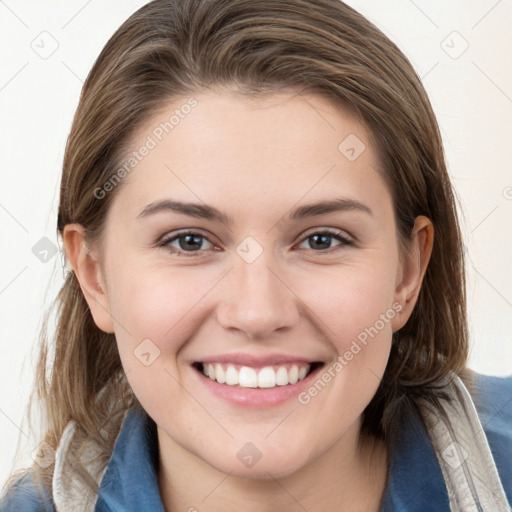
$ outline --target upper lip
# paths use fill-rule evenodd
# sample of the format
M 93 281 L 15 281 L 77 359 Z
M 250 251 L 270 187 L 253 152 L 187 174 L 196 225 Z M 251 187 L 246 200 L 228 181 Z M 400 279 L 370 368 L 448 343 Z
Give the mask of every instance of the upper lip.
M 282 353 L 270 354 L 263 356 L 259 356 L 241 353 L 233 353 L 231 354 L 221 354 L 214 356 L 202 358 L 199 362 L 208 364 L 219 363 L 231 363 L 244 366 L 255 367 L 262 367 L 290 363 L 295 363 L 310 364 L 316 362 L 321 362 L 319 359 L 299 357 L 295 355 L 283 354 Z

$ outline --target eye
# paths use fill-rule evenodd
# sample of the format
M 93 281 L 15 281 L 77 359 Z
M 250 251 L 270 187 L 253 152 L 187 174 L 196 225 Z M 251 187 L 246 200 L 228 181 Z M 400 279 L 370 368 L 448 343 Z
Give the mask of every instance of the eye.
M 340 242 L 336 247 L 343 246 L 349 246 L 353 245 L 353 241 L 346 237 L 340 232 L 328 229 L 324 229 L 324 230 L 312 233 L 305 238 L 302 243 L 310 241 L 310 247 L 313 249 L 323 249 L 319 252 L 327 252 L 326 250 L 332 248 L 330 242 L 334 239 Z
M 179 255 L 194 256 L 194 252 L 201 252 L 201 247 L 204 241 L 211 245 L 206 249 L 213 247 L 213 244 L 201 233 L 190 231 L 185 231 L 177 234 L 169 238 L 163 240 L 159 245 L 161 247 L 166 247 L 171 253 Z M 172 245 L 177 241 L 177 247 Z
M 166 248 L 173 254 L 180 256 L 185 255 L 186 257 L 195 256 L 195 253 L 203 252 L 205 248 L 200 250 L 205 241 L 209 245 L 205 249 L 210 249 L 214 247 L 205 235 L 194 231 L 186 231 L 174 235 L 163 240 L 158 245 Z M 301 243 L 311 241 L 311 249 L 317 252 L 328 252 L 328 249 L 332 249 L 331 244 L 332 238 L 339 242 L 336 247 L 353 245 L 353 241 L 346 237 L 340 232 L 328 229 L 323 230 L 311 233 Z

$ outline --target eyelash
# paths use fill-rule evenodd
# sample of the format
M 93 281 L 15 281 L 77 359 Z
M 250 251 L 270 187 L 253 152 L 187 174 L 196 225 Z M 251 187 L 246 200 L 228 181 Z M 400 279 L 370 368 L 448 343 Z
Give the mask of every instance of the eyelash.
M 199 232 L 190 230 L 181 232 L 169 238 L 163 240 L 157 245 L 160 247 L 165 247 L 172 254 L 174 254 L 180 257 L 184 255 L 184 257 L 195 257 L 196 253 L 205 252 L 201 250 L 193 251 L 184 251 L 173 248 L 169 245 L 173 242 L 187 235 L 196 235 L 205 239 L 210 243 L 211 243 L 206 236 Z M 332 248 L 321 250 L 317 250 L 309 249 L 312 251 L 318 253 L 328 253 L 332 252 L 332 249 L 336 250 L 336 247 L 341 248 L 344 246 L 353 246 L 354 242 L 340 233 L 340 232 L 326 228 L 322 230 L 313 232 L 302 239 L 300 244 L 315 235 L 326 235 L 341 242 L 341 244 Z

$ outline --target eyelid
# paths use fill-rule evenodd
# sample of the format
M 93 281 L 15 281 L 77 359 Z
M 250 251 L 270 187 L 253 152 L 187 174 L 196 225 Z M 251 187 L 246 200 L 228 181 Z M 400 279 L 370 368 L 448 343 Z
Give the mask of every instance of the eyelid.
M 316 234 L 322 235 L 326 235 L 338 241 L 339 244 L 324 250 L 316 251 L 312 249 L 303 249 L 308 252 L 312 252 L 327 257 L 330 255 L 336 254 L 338 250 L 349 247 L 353 247 L 355 244 L 354 238 L 339 229 L 329 228 L 317 228 L 302 235 L 299 241 L 295 246 L 306 242 L 307 239 Z
M 208 250 L 217 250 L 216 245 L 210 240 L 210 236 L 205 234 L 202 230 L 197 228 L 195 229 L 187 229 L 171 234 L 167 233 L 159 238 L 156 244 L 156 247 L 166 249 L 171 254 L 181 258 L 188 258 L 201 257 L 201 253 L 207 252 L 206 250 L 190 251 L 184 251 L 178 248 L 171 246 L 171 243 L 187 235 L 198 235 L 207 241 L 212 245 L 212 249 Z
M 310 236 L 314 234 L 327 234 L 340 237 L 351 243 L 355 242 L 355 238 L 346 232 L 346 231 L 335 228 L 323 227 L 325 228 L 312 228 L 311 230 L 307 230 L 301 237 L 301 241 Z
M 198 254 L 206 252 L 206 250 L 190 251 L 184 251 L 174 248 L 170 244 L 181 237 L 188 235 L 199 235 L 214 247 L 209 250 L 218 250 L 216 244 L 210 240 L 210 235 L 205 233 L 201 228 L 189 228 L 171 234 L 167 233 L 160 237 L 157 242 L 158 247 L 167 248 L 171 254 L 180 255 L 185 253 L 185 257 L 193 257 Z M 320 234 L 327 235 L 338 240 L 340 244 L 325 250 L 315 251 L 311 249 L 309 251 L 320 254 L 329 254 L 336 251 L 336 248 L 341 246 L 353 246 L 356 240 L 352 236 L 337 228 L 320 227 L 314 227 L 302 234 L 300 239 L 295 243 L 294 247 L 303 243 L 310 237 L 316 234 Z
M 167 233 L 160 237 L 157 241 L 157 245 L 161 245 L 168 244 L 173 241 L 187 235 L 198 235 L 202 237 L 207 240 L 213 245 L 220 245 L 211 240 L 216 238 L 203 230 L 196 228 L 192 229 L 187 229 L 180 231 L 175 232 L 171 234 Z
M 167 232 L 162 235 L 156 240 L 156 244 L 159 245 L 163 243 L 169 242 L 181 236 L 184 236 L 188 234 L 193 234 L 200 235 L 209 240 L 213 244 L 210 238 L 216 238 L 211 235 L 205 231 L 200 228 L 187 228 L 182 230 L 178 230 L 175 232 Z
M 188 228 L 171 234 L 166 233 L 159 237 L 156 242 L 158 245 L 169 242 L 181 236 L 189 234 L 198 234 L 209 240 L 209 242 L 213 244 L 212 240 L 210 240 L 210 234 L 207 233 L 200 228 Z M 314 234 L 326 233 L 339 236 L 351 242 L 355 242 L 356 241 L 354 237 L 346 232 L 337 228 L 330 228 L 326 227 L 320 228 L 316 227 L 308 230 L 303 234 L 299 240 L 301 242 L 306 238 Z

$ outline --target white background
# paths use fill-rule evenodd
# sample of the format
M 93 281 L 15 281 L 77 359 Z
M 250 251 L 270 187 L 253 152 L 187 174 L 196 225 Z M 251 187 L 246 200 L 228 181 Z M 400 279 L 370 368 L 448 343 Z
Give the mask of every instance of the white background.
M 2 130 L 0 140 L 1 171 L 0 204 L 1 247 L 0 308 L 2 330 L 0 368 L 0 485 L 11 470 L 19 436 L 24 446 L 22 462 L 27 462 L 32 446 L 27 437 L 30 433 L 22 418 L 32 383 L 34 347 L 43 314 L 62 283 L 62 265 L 60 252 L 44 264 L 32 252 L 32 247 L 45 235 L 58 247 L 55 230 L 59 183 L 64 147 L 83 81 L 104 44 L 121 23 L 146 1 L 80 0 L 43 2 L 0 0 L 0 103 Z M 512 236 L 512 0 L 349 0 L 350 4 L 381 28 L 407 55 L 423 80 L 437 114 L 443 137 L 451 175 L 460 201 L 460 212 L 468 254 L 468 294 L 472 348 L 469 366 L 483 373 L 501 375 L 512 374 Z M 35 53 L 52 50 L 52 44 L 57 50 L 45 60 Z

